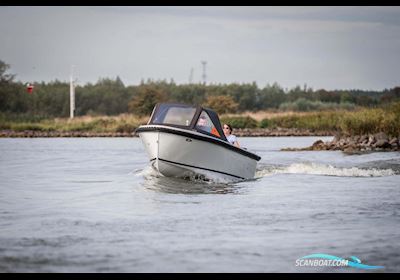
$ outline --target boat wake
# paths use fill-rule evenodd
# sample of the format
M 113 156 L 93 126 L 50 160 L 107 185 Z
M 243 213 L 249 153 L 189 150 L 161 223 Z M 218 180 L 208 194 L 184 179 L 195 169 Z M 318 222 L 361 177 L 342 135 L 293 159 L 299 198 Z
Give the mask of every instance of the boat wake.
M 260 178 L 277 174 L 306 174 L 326 176 L 347 177 L 377 177 L 392 176 L 400 173 L 400 171 L 395 170 L 388 168 L 389 169 L 373 168 L 369 167 L 365 168 L 353 167 L 336 167 L 332 165 L 314 163 L 310 163 L 293 163 L 288 166 L 264 166 L 257 170 L 255 177 Z
M 132 172 L 135 176 L 144 177 L 143 186 L 146 188 L 155 191 L 167 193 L 194 194 L 215 194 L 238 193 L 240 186 L 239 182 L 258 180 L 264 177 L 272 176 L 278 174 L 298 174 L 326 176 L 345 177 L 380 177 L 400 175 L 400 165 L 389 164 L 387 163 L 378 165 L 374 164 L 366 164 L 355 167 L 339 167 L 327 164 L 309 162 L 293 163 L 289 165 L 261 165 L 256 172 L 254 179 L 237 181 L 221 181 L 221 178 L 208 178 L 201 175 L 195 175 L 183 178 L 166 177 L 160 174 L 150 166 L 143 169 L 139 169 Z

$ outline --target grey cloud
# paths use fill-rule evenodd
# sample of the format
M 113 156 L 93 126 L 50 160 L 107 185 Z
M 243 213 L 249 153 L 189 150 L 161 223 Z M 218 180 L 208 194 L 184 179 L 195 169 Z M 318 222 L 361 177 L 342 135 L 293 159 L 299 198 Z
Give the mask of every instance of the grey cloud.
M 121 77 L 125 84 L 139 83 L 142 78 L 165 79 L 172 78 L 179 83 L 187 82 L 190 70 L 194 67 L 195 81 L 200 80 L 201 72 L 200 60 L 208 60 L 208 80 L 215 83 L 248 82 L 256 81 L 260 86 L 270 83 L 277 82 L 285 87 L 307 84 L 315 88 L 352 88 L 379 89 L 399 85 L 396 69 L 400 62 L 400 24 L 400 9 L 396 7 L 0 7 L 0 58 L 12 66 L 11 71 L 24 81 L 68 80 L 70 65 L 74 64 L 81 83 L 94 82 L 101 77 Z

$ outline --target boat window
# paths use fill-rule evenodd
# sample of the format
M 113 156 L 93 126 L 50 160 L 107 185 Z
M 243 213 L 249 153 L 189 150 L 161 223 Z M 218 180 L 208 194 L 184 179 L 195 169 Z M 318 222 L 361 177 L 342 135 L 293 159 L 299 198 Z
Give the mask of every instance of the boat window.
M 167 124 L 185 126 L 189 126 L 191 121 L 193 118 L 197 108 L 191 107 L 175 106 L 167 104 L 161 104 L 154 117 L 152 123 L 157 124 Z
M 196 129 L 212 134 L 220 138 L 221 137 L 211 119 L 208 114 L 204 111 L 203 110 L 199 117 L 198 121 L 196 125 Z

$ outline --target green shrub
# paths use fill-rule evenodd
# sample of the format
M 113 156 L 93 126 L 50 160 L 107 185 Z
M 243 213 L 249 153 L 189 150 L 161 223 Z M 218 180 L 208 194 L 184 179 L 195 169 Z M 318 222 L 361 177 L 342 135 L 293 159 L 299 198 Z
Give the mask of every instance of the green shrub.
M 18 123 L 16 122 L 25 123 L 37 123 L 50 118 L 47 115 L 43 114 L 39 114 L 19 113 L 14 113 L 10 112 L 4 113 L 5 112 L 0 112 L 0 122 L 3 121 L 8 121 Z
M 319 113 L 314 113 L 299 117 L 296 122 L 297 127 L 300 128 L 308 129 L 316 131 L 333 131 L 338 129 L 339 127 L 339 117 L 341 113 L 339 112 L 317 112 Z
M 263 118 L 265 119 L 262 119 L 259 125 L 262 128 L 266 128 L 271 127 L 273 122 L 269 119 L 267 118 Z
M 16 123 L 11 125 L 11 129 L 15 131 L 23 131 L 27 130 L 36 131 L 43 131 L 42 127 L 40 124 L 36 123 Z
M 61 130 L 64 131 L 92 131 L 95 127 L 95 122 L 90 122 L 86 123 L 84 122 L 80 122 L 78 123 L 72 123 L 62 127 Z
M 258 122 L 254 119 L 248 116 L 244 117 L 225 117 L 221 118 L 221 124 L 225 123 L 229 124 L 234 128 L 255 128 L 258 126 Z
M 280 127 L 283 128 L 293 128 L 308 129 L 318 131 L 330 131 L 337 130 L 339 126 L 338 124 L 339 120 L 340 113 L 336 112 L 317 112 L 304 115 L 293 115 L 283 116 L 268 118 L 263 119 L 260 123 L 260 127 L 265 128 L 267 127 L 272 128 Z
M 381 124 L 383 117 L 382 110 L 378 109 L 371 109 L 369 110 L 363 110 L 356 112 L 350 112 L 343 114 L 340 120 L 340 128 L 344 133 L 348 134 L 357 135 L 373 133 L 379 132 L 381 129 Z
M 292 102 L 286 102 L 282 103 L 279 107 L 280 110 L 288 111 L 307 112 L 313 111 L 336 110 L 354 110 L 355 108 L 355 104 L 348 102 L 339 103 L 329 102 L 314 101 L 303 98 L 298 98 L 296 101 Z
M 128 133 L 131 133 L 138 127 L 133 124 L 127 123 L 123 123 L 119 124 L 116 128 L 116 132 L 118 132 L 122 133 L 124 132 Z
M 0 122 L 0 129 L 4 130 L 8 130 L 11 129 L 11 124 L 9 122 L 1 121 Z
M 379 108 L 373 109 L 365 109 L 355 112 L 348 112 L 342 115 L 340 119 L 340 128 L 344 133 L 353 135 L 370 134 L 381 132 L 394 136 L 398 136 L 400 132 L 400 104 L 395 104 L 390 107 L 386 109 Z

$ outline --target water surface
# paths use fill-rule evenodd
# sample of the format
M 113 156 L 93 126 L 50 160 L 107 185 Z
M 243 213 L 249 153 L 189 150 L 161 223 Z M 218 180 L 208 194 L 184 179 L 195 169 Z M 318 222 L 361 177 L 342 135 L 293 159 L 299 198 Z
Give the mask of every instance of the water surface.
M 309 146 L 317 139 L 327 140 L 331 137 L 270 137 L 252 138 L 240 137 L 240 144 L 261 156 L 255 180 L 236 183 L 203 183 L 160 177 L 151 169 L 139 138 L 62 138 L 0 139 L 0 272 L 317 272 L 321 271 L 346 272 L 367 272 L 356 268 L 295 267 L 296 259 L 315 253 L 324 253 L 346 258 L 357 256 L 364 264 L 385 266 L 375 272 L 399 272 L 400 253 L 400 157 L 398 152 L 375 153 L 360 155 L 346 155 L 338 151 L 315 151 L 281 152 L 280 148 Z

